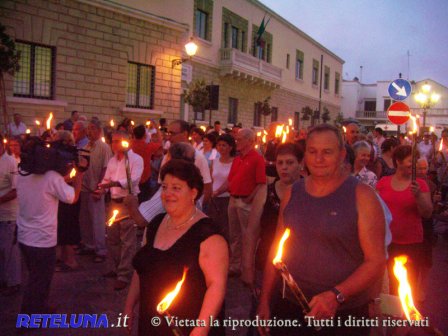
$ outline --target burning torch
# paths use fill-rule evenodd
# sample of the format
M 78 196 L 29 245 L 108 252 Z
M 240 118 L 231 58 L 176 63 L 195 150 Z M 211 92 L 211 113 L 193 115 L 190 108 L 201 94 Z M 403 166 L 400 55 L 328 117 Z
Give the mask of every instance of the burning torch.
M 178 282 L 174 290 L 170 291 L 160 302 L 157 306 L 157 312 L 162 315 L 164 315 L 170 318 L 171 316 L 168 310 L 174 300 L 180 291 L 181 288 L 185 280 L 188 270 L 188 268 L 184 268 L 182 279 Z M 171 329 L 174 335 L 177 336 L 183 336 L 183 334 L 181 330 L 176 326 L 172 326 Z
M 283 235 L 280 240 L 275 258 L 272 261 L 274 266 L 280 273 L 282 277 L 284 282 L 288 285 L 292 293 L 294 298 L 299 305 L 302 309 L 303 314 L 305 315 L 311 311 L 308 301 L 300 288 L 297 284 L 288 270 L 286 264 L 282 260 L 283 248 L 285 241 L 289 238 L 290 234 L 290 229 L 286 228 Z
M 128 153 L 129 143 L 128 141 L 123 140 L 121 143 L 122 147 L 126 150 L 124 151 L 125 159 L 125 163 L 126 175 L 127 179 L 128 187 L 129 194 L 132 194 L 132 183 L 131 174 L 130 170 Z

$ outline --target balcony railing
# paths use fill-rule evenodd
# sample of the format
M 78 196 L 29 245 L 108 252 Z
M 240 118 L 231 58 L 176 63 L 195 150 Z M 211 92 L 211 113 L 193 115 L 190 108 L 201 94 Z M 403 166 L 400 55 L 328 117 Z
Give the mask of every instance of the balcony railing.
M 381 120 L 386 120 L 387 118 L 387 111 L 356 111 L 356 118 L 358 119 L 362 119 Z
M 220 50 L 220 60 L 221 74 L 226 75 L 226 74 L 239 75 L 242 77 L 263 80 L 278 85 L 281 83 L 282 77 L 282 69 L 272 65 L 251 55 L 232 48 L 224 48 Z

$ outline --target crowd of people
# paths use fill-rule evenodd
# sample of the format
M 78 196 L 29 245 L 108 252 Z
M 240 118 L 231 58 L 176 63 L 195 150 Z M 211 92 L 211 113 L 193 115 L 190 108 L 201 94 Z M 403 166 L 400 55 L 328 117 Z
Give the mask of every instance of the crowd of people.
M 279 123 L 273 123 L 264 133 L 237 125 L 231 129 L 222 129 L 219 121 L 208 127 L 197 127 L 184 121 L 148 120 L 145 125 L 136 125 L 126 117 L 118 126 L 103 125 L 97 117 L 87 120 L 74 110 L 70 118 L 38 136 L 49 143 L 61 142 L 89 154 L 76 166 L 77 174 L 64 176 L 52 170 L 39 174 L 19 174 L 23 151 L 32 138 L 18 114 L 8 128 L 8 137 L 0 137 L 0 250 L 2 295 L 14 295 L 23 287 L 22 313 L 44 313 L 50 311 L 48 300 L 53 272 L 74 272 L 79 266 L 76 255 L 89 255 L 93 263 L 107 263 L 109 270 L 104 276 L 115 279 L 113 289 L 119 291 L 129 288 L 124 311 L 131 319 L 138 315 L 138 332 L 142 335 L 167 335 L 167 325 L 152 327 L 149 318 L 157 314 L 156 308 L 166 292 L 174 288 L 181 277 L 185 277 L 181 292 L 169 312 L 179 318 L 209 321 L 209 315 L 222 319 L 228 277 L 238 278 L 254 295 L 253 315 L 262 318 L 299 318 L 306 327 L 305 315 L 320 319 L 369 316 L 369 304 L 383 292 L 398 293 L 392 269 L 394 256 L 407 255 L 411 283 L 419 300 L 424 300 L 425 284 L 432 261 L 433 225 L 432 216 L 439 202 L 445 200 L 448 190 L 447 158 L 448 152 L 448 131 L 443 131 L 441 143 L 424 132 L 415 152 L 405 138 L 385 137 L 380 127 L 368 134 L 361 134 L 359 125 L 352 123 L 341 129 L 325 124 L 279 136 L 275 131 Z M 288 292 L 283 290 L 272 261 L 285 227 L 292 230 L 284 251 L 284 262 L 309 301 L 310 311 L 302 313 Z M 355 328 L 325 328 L 318 333 L 332 335 L 368 334 L 368 327 Z M 189 329 L 190 335 L 223 334 L 225 330 L 208 325 Z M 296 330 L 270 328 L 271 335 L 294 335 Z M 28 280 L 22 284 L 21 258 L 28 269 Z M 413 154 L 418 156 L 416 180 L 412 178 Z M 143 241 L 138 243 L 137 232 L 143 231 Z M 315 328 L 305 328 L 303 333 L 314 334 Z M 267 328 L 259 328 L 260 335 L 267 332 Z M 116 219 L 107 223 L 114 213 Z

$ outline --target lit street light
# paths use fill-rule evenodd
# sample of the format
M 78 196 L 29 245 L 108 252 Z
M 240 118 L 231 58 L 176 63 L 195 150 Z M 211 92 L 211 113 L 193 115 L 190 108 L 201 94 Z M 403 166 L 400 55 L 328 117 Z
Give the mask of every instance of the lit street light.
M 423 109 L 423 127 L 427 126 L 426 125 L 426 118 L 427 110 L 431 108 L 431 106 L 435 104 L 439 101 L 440 97 L 440 95 L 434 92 L 431 93 L 431 86 L 426 83 L 421 87 L 421 91 L 416 94 L 415 96 L 415 100 L 420 104 Z

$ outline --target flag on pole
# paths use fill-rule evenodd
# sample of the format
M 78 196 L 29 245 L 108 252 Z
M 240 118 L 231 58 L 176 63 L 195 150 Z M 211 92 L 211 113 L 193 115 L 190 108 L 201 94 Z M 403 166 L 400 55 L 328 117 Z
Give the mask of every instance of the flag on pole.
M 270 17 L 265 23 L 266 13 L 263 18 L 259 28 L 257 32 L 257 37 L 256 41 L 257 45 L 260 45 L 262 40 L 262 35 L 263 35 L 270 20 Z

